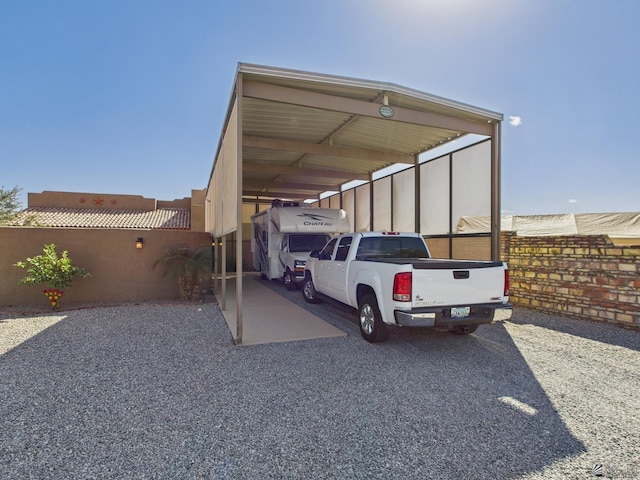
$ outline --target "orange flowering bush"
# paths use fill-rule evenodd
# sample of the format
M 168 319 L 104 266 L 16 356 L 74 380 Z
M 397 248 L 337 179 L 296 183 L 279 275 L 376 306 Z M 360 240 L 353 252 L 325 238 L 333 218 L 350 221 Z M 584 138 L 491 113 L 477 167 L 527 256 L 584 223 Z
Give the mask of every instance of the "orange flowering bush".
M 50 289 L 47 289 L 43 290 L 44 295 L 48 298 L 51 304 L 53 309 L 56 309 L 58 302 L 59 298 L 63 295 L 64 291 L 54 288 Z

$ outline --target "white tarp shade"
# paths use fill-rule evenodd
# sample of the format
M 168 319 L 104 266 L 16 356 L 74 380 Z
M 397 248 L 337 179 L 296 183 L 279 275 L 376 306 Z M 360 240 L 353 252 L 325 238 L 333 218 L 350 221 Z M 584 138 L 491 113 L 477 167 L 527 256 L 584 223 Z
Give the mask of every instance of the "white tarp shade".
M 368 183 L 356 188 L 356 194 L 355 221 L 351 220 L 354 223 L 355 231 L 370 231 L 370 192 L 371 184 Z
M 454 153 L 452 157 L 452 189 L 452 217 L 454 222 L 462 216 L 490 216 L 491 212 L 491 142 L 483 142 L 471 148 L 467 148 Z
M 342 195 L 342 206 L 345 211 L 351 225 L 355 226 L 355 189 L 351 189 L 343 192 Z
M 400 172 L 393 175 L 393 222 L 392 229 L 396 231 L 406 231 L 411 232 L 415 231 L 415 184 L 414 169 L 412 168 Z
M 388 176 L 375 181 L 373 187 L 373 208 L 374 216 L 373 220 L 374 226 L 374 230 L 379 231 L 389 231 L 392 229 L 391 220 L 391 177 Z
M 420 187 L 421 191 L 420 232 L 425 235 L 431 235 L 446 234 L 450 232 L 449 223 L 449 205 L 450 191 L 449 159 L 448 155 L 427 162 L 420 165 Z
M 535 215 L 521 216 L 509 215 L 501 217 L 501 230 L 515 232 L 519 235 L 524 236 L 586 235 L 606 235 L 616 238 L 640 238 L 640 212 L 626 213 L 575 214 Z M 456 231 L 459 234 L 486 233 L 490 232 L 490 217 L 485 216 L 460 218 Z

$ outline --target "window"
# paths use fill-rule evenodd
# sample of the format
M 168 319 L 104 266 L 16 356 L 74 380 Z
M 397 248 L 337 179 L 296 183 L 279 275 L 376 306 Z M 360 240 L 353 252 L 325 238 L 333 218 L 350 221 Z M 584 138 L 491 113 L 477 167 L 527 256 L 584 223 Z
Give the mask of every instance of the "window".
M 313 250 L 321 249 L 329 239 L 328 235 L 321 234 L 315 235 L 289 235 L 289 252 L 309 252 Z
M 428 258 L 429 256 L 423 241 L 419 238 L 415 237 L 367 237 L 360 240 L 356 259 L 363 260 L 370 258 L 383 257 L 392 258 Z
M 346 260 L 352 241 L 352 237 L 343 237 L 339 242 L 335 258 L 336 261 L 342 261 Z
M 335 246 L 337 239 L 332 239 L 321 251 L 319 257 L 320 260 L 327 260 L 331 259 L 331 255 Z

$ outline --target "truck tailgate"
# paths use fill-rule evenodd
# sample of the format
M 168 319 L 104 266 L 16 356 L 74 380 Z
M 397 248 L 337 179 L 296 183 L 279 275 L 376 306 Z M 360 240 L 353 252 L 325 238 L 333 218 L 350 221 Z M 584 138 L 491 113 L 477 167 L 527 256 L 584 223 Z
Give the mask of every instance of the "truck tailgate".
M 424 259 L 413 263 L 412 304 L 413 308 L 456 305 L 461 306 L 503 301 L 504 295 L 505 269 L 502 262 L 439 260 Z

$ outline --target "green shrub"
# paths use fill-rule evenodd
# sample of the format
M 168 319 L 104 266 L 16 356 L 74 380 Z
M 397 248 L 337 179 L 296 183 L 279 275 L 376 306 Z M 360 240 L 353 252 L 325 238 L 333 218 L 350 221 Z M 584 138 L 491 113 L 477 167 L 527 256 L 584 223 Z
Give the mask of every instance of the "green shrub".
M 42 247 L 45 254 L 27 258 L 26 261 L 20 261 L 13 265 L 16 267 L 27 269 L 27 275 L 19 281 L 19 284 L 32 285 L 46 284 L 52 289 L 63 290 L 71 286 L 74 276 L 85 278 L 91 275 L 81 268 L 74 265 L 66 250 L 58 257 L 55 244 L 49 244 Z
M 191 248 L 183 243 L 176 245 L 167 247 L 166 254 L 154 263 L 153 268 L 161 268 L 163 277 L 170 275 L 177 279 L 181 299 L 188 300 L 195 300 L 199 298 L 200 294 L 200 283 L 211 276 L 212 267 L 211 258 L 211 246 L 207 245 L 197 248 Z

